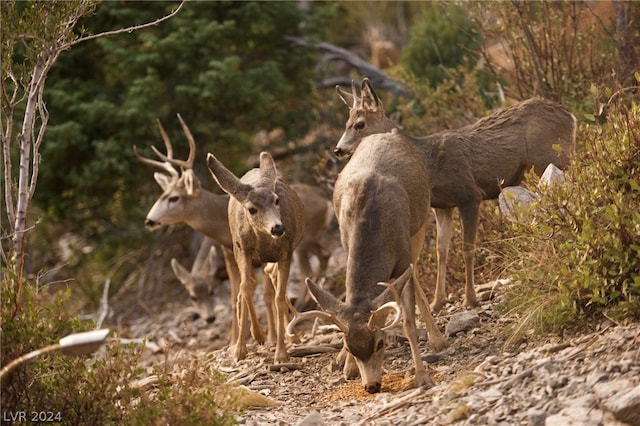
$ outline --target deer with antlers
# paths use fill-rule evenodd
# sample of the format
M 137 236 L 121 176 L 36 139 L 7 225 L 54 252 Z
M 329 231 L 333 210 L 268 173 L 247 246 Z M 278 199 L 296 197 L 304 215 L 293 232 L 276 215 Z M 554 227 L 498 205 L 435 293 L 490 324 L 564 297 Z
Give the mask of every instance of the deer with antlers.
M 145 226 L 151 231 L 171 224 L 183 222 L 210 238 L 216 243 L 220 245 L 231 286 L 232 309 L 233 313 L 230 340 L 232 351 L 238 339 L 237 313 L 235 308 L 240 282 L 240 274 L 233 253 L 232 237 L 229 227 L 228 211 L 229 195 L 213 193 L 202 188 L 199 180 L 193 171 L 196 152 L 195 140 L 181 116 L 177 115 L 189 145 L 189 154 L 187 160 L 174 159 L 171 141 L 159 120 L 156 121 L 166 150 L 166 154 L 161 153 L 157 148 L 151 146 L 159 161 L 141 156 L 134 145 L 134 152 L 138 160 L 162 171 L 154 173 L 154 178 L 163 190 L 162 194 L 150 209 L 145 220 Z M 305 219 L 308 224 L 305 228 L 305 240 L 310 240 L 323 233 L 328 225 L 326 204 L 330 201 L 324 196 L 318 200 L 319 192 L 305 189 L 307 185 L 295 184 L 305 207 Z M 275 294 L 272 285 L 263 285 L 263 296 L 267 302 L 267 335 L 256 317 L 252 317 L 251 330 L 253 338 L 259 343 L 276 342 L 275 319 L 275 307 L 269 301 L 274 300 Z M 326 252 L 316 244 L 301 244 L 301 252 L 298 257 L 303 261 L 306 256 L 314 255 L 319 256 Z M 210 284 L 197 280 L 206 287 L 194 290 L 194 294 L 206 294 Z M 199 305 L 203 302 L 197 295 L 195 303 Z M 208 310 L 198 312 L 202 315 L 209 315 Z M 325 273 L 321 269 L 318 274 Z
M 276 327 L 276 341 L 275 362 L 285 362 L 288 358 L 285 343 L 285 328 L 288 321 L 290 304 L 287 298 L 286 289 L 294 250 L 301 240 L 304 227 L 304 207 L 296 192 L 287 185 L 279 174 L 273 159 L 269 153 L 261 152 L 259 168 L 251 169 L 239 179 L 232 173 L 210 152 L 207 157 L 207 165 L 212 175 L 220 187 L 231 196 L 228 210 L 229 224 L 232 236 L 234 256 L 239 267 L 241 277 L 237 305 L 239 316 L 238 340 L 235 351 L 235 357 L 242 360 L 246 355 L 245 329 L 248 315 L 255 316 L 253 297 L 256 285 L 253 265 L 254 261 L 268 264 L 265 269 L 275 289 Z
M 478 305 L 474 287 L 474 251 L 481 201 L 498 198 L 501 186 L 517 186 L 522 180 L 526 171 L 532 168 L 539 176 L 551 162 L 562 169 L 568 164 L 568 155 L 574 150 L 577 119 L 560 104 L 539 98 L 533 98 L 508 107 L 479 120 L 475 123 L 458 129 L 436 133 L 425 137 L 407 137 L 428 172 L 432 206 L 435 210 L 437 230 L 437 284 L 432 309 L 439 310 L 446 301 L 445 279 L 448 250 L 452 234 L 452 217 L 454 207 L 459 210 L 463 227 L 463 252 L 466 275 L 464 303 L 467 307 Z M 354 82 L 351 94 L 335 86 L 339 96 L 350 108 L 346 129 L 334 150 L 335 155 L 342 158 L 353 154 L 361 144 L 366 142 L 368 136 L 400 131 L 396 125 L 386 116 L 381 102 L 367 78 L 362 81 L 360 97 L 356 93 Z
M 428 180 L 426 169 L 409 143 L 397 132 L 369 135 L 356 149 L 351 159 L 340 173 L 336 181 L 334 191 L 334 206 L 338 220 L 342 243 L 347 253 L 346 298 L 344 303 L 308 278 L 305 284 L 322 310 L 298 313 L 288 326 L 288 332 L 292 332 L 295 324 L 304 319 L 317 316 L 333 321 L 344 334 L 344 350 L 347 354 L 343 372 L 347 378 L 360 376 L 366 392 L 374 393 L 380 391 L 385 342 L 385 332 L 402 319 L 405 334 L 409 341 L 415 369 L 415 382 L 416 386 L 431 385 L 431 381 L 422 362 L 418 345 L 415 318 L 416 301 L 426 310 L 423 314 L 431 342 L 439 350 L 447 344 L 434 322 L 412 266 L 418 259 L 428 226 L 429 188 L 423 184 Z M 394 317 L 390 324 L 385 323 L 391 313 Z

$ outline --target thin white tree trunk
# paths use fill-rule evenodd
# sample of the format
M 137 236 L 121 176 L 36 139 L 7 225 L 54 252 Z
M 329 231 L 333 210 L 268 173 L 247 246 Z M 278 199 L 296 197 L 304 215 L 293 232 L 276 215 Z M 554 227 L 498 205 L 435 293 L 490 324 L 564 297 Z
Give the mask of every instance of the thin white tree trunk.
M 49 52 L 43 51 L 38 59 L 30 82 L 22 128 L 22 133 L 19 138 L 20 146 L 20 159 L 17 197 L 13 230 L 13 255 L 17 271 L 20 277 L 23 269 L 24 239 L 27 229 L 27 218 L 28 208 L 36 184 L 39 157 L 38 146 L 47 124 L 46 115 L 41 118 L 40 128 L 38 132 L 38 138 L 33 142 L 39 105 L 42 101 L 42 94 L 47 73 L 57 57 L 56 53 L 50 56 Z M 32 147 L 35 161 L 32 168 Z

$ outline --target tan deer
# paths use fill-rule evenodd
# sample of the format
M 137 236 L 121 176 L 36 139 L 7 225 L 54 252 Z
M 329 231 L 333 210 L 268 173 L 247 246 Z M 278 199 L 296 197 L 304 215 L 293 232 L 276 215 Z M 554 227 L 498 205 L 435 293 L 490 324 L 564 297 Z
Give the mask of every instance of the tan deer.
M 210 238 L 222 247 L 222 253 L 229 277 L 232 300 L 236 300 L 240 281 L 240 276 L 233 254 L 231 233 L 229 229 L 228 211 L 229 195 L 213 193 L 202 188 L 199 180 L 193 171 L 196 152 L 195 140 L 181 116 L 177 115 L 189 145 L 189 155 L 186 161 L 173 158 L 173 147 L 159 119 L 157 123 L 166 151 L 166 156 L 151 146 L 160 161 L 143 157 L 134 149 L 135 156 L 143 163 L 159 169 L 165 173 L 155 173 L 154 178 L 163 190 L 162 194 L 147 213 L 145 224 L 150 231 L 164 226 L 183 222 Z M 305 228 L 304 240 L 312 240 L 322 233 L 321 226 L 326 226 L 327 209 L 326 204 L 329 200 L 324 196 L 318 199 L 318 191 L 307 190 L 308 185 L 297 184 L 293 187 L 299 190 L 305 209 L 305 217 L 309 219 Z M 267 303 L 267 337 L 258 321 L 251 324 L 254 339 L 260 343 L 267 341 L 275 343 L 275 316 L 273 303 Z M 328 250 L 311 243 L 300 244 L 301 253 L 295 256 L 301 262 L 309 263 L 307 256 L 312 255 L 320 256 Z M 234 301 L 231 306 L 233 311 L 230 341 L 233 346 L 237 340 L 238 327 Z M 263 285 L 264 300 L 273 299 L 275 295 L 272 286 Z M 194 289 L 194 294 L 207 294 L 210 284 L 199 280 L 203 288 Z M 201 315 L 207 315 L 207 311 L 199 311 Z M 201 304 L 200 299 L 193 303 Z M 317 273 L 323 274 L 324 270 Z
M 310 280 L 306 281 L 309 290 L 322 310 L 297 314 L 287 328 L 290 333 L 296 323 L 309 317 L 318 316 L 331 320 L 344 332 L 344 348 L 348 353 L 344 368 L 345 377 L 356 377 L 360 374 L 365 391 L 372 393 L 380 391 L 386 332 L 392 325 L 385 324 L 389 313 L 395 313 L 392 324 L 396 323 L 402 312 L 404 332 L 409 341 L 415 369 L 415 383 L 419 386 L 432 384 L 421 360 L 417 339 L 415 319 L 415 306 L 417 301 L 426 311 L 424 317 L 432 344 L 438 348 L 446 347 L 446 342 L 434 323 L 412 266 L 418 259 L 428 226 L 429 200 L 428 176 L 425 168 L 409 142 L 398 131 L 368 136 L 357 149 L 336 180 L 334 192 L 334 207 L 337 215 L 342 243 L 347 253 L 346 298 L 343 302 Z M 385 289 L 379 283 L 383 283 L 389 288 Z
M 568 162 L 568 156 L 575 146 L 576 118 L 559 104 L 543 99 L 533 98 L 503 109 L 470 125 L 454 130 L 441 132 L 418 138 L 406 136 L 416 150 L 428 173 L 431 193 L 431 205 L 436 213 L 437 233 L 437 261 L 438 267 L 435 297 L 431 307 L 438 311 L 446 301 L 445 279 L 447 256 L 452 233 L 452 216 L 454 207 L 459 209 L 463 227 L 463 252 L 466 275 L 464 303 L 468 307 L 477 305 L 474 283 L 474 254 L 480 202 L 485 200 L 498 198 L 501 186 L 519 185 L 526 171 L 532 168 L 539 176 L 551 162 L 562 169 Z M 381 102 L 366 77 L 361 85 L 361 97 L 357 96 L 354 83 L 351 94 L 336 87 L 339 96 L 350 108 L 346 129 L 334 150 L 337 157 L 350 156 L 367 136 L 399 131 L 397 126 L 386 116 Z
M 333 250 L 340 243 L 330 230 L 334 223 L 335 215 L 331 201 L 326 195 L 322 188 L 302 183 L 292 183 L 291 187 L 301 199 L 305 209 L 305 229 L 301 240 L 294 253 L 294 259 L 297 265 L 301 289 L 297 293 L 293 303 L 297 310 L 301 310 L 309 300 L 307 290 L 303 280 L 308 277 L 317 280 L 324 276 Z M 314 256 L 317 260 L 318 265 L 316 269 L 312 268 L 311 260 Z
M 204 237 L 191 269 L 187 270 L 177 259 L 171 258 L 171 266 L 175 275 L 188 292 L 192 302 L 199 316 L 207 322 L 210 323 L 214 322 L 216 318 L 214 310 L 214 290 L 221 285 L 216 276 L 218 265 L 218 251 L 213 241 L 209 237 Z
M 256 315 L 253 300 L 256 283 L 255 272 L 253 266 L 254 261 L 268 264 L 265 271 L 269 276 L 275 288 L 276 332 L 276 340 L 275 362 L 285 362 L 288 358 L 285 343 L 285 328 L 289 318 L 289 306 L 286 289 L 294 250 L 302 238 L 304 227 L 304 207 L 296 192 L 287 185 L 278 173 L 274 160 L 268 152 L 261 152 L 260 157 L 260 167 L 248 171 L 240 180 L 232 173 L 210 152 L 207 157 L 207 165 L 212 175 L 220 187 L 231 196 L 228 209 L 229 225 L 232 237 L 234 255 L 239 268 L 241 278 L 237 304 L 239 331 L 234 356 L 238 359 L 243 359 L 247 354 L 245 329 L 248 315 L 253 319 Z

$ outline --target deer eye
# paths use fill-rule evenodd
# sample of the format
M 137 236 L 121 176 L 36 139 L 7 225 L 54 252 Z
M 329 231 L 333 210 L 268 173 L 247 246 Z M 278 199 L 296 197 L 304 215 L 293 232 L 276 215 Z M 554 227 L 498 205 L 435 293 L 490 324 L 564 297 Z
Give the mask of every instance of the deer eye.
M 364 121 L 360 121 L 355 124 L 354 127 L 356 130 L 360 130 L 364 129 L 365 125 L 365 123 Z
M 376 348 L 376 352 L 381 351 L 383 349 L 384 345 L 384 341 L 382 339 L 378 341 Z
M 276 198 L 275 201 L 275 205 L 278 206 L 279 204 L 279 198 Z
M 257 209 L 254 207 L 250 207 L 249 209 L 248 207 L 248 211 L 251 215 L 255 215 L 257 213 Z
M 170 198 L 169 196 L 168 202 L 170 203 L 174 203 L 178 201 L 179 200 L 179 196 L 171 196 Z

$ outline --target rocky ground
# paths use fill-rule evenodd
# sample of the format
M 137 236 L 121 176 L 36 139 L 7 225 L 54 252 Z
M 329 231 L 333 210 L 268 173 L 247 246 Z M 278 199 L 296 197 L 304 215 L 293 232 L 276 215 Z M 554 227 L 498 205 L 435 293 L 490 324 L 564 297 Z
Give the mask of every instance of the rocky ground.
M 448 333 L 449 348 L 434 354 L 424 332 L 420 343 L 424 361 L 428 366 L 434 386 L 428 389 L 411 387 L 412 369 L 409 347 L 400 330 L 390 335 L 385 361 L 382 392 L 372 395 L 363 390 L 359 381 L 346 381 L 334 361 L 341 343 L 340 334 L 335 327 L 319 324 L 303 329 L 302 343 L 290 346 L 290 363 L 273 366 L 273 347 L 250 344 L 248 358 L 236 363 L 227 349 L 230 313 L 223 294 L 220 299 L 217 320 L 211 325 L 194 318 L 186 293 L 179 285 L 174 288 L 164 308 L 133 320 L 121 321 L 126 337 L 148 337 L 150 354 L 192 351 L 208 357 L 218 370 L 226 375 L 228 382 L 243 386 L 264 396 L 262 406 L 249 408 L 238 416 L 239 423 L 245 425 L 446 425 L 640 425 L 640 324 L 617 325 L 607 320 L 559 335 L 532 337 L 518 341 L 510 340 L 507 330 L 512 330 L 518 319 L 499 314 L 494 308 L 504 293 L 509 281 L 501 281 L 479 289 L 482 299 L 481 306 L 472 310 L 465 310 L 458 301 L 450 303 L 436 318 L 438 325 Z

